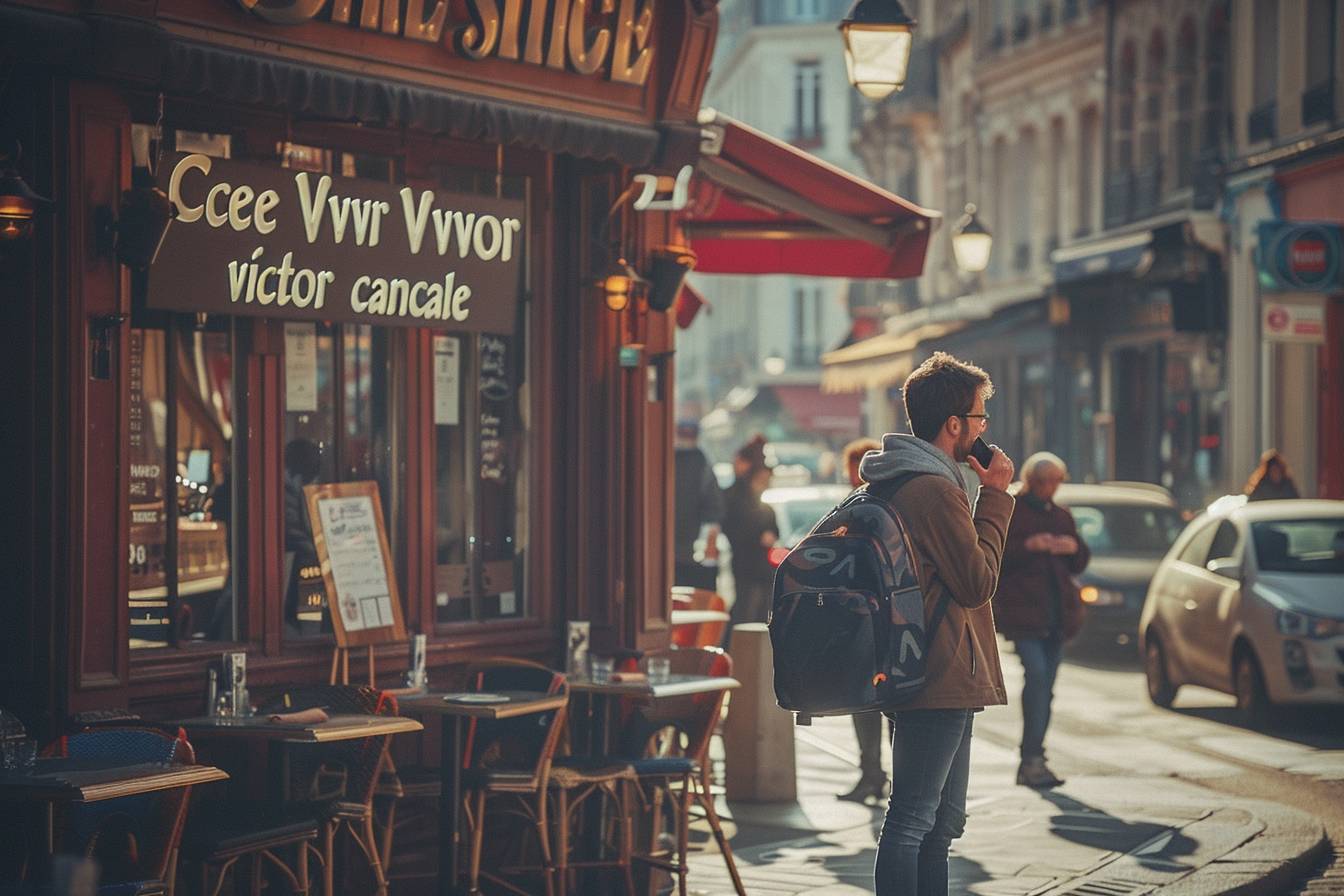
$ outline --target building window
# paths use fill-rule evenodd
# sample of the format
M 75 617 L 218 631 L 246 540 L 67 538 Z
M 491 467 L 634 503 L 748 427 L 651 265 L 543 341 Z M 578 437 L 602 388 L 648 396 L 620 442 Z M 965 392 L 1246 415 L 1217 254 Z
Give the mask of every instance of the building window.
M 1145 66 L 1143 93 L 1143 108 L 1139 135 L 1138 166 L 1135 189 L 1136 215 L 1141 216 L 1151 213 L 1158 205 L 1162 181 L 1162 132 L 1164 120 L 1163 99 L 1167 89 L 1166 76 L 1166 53 L 1165 40 L 1160 32 L 1154 31 L 1150 39 Z
M 800 22 L 809 22 L 816 21 L 821 17 L 820 0 L 789 0 L 789 12 L 793 21 Z
M 1279 0 L 1255 0 L 1253 11 L 1254 42 L 1252 87 L 1253 91 L 1253 104 L 1248 119 L 1248 141 L 1254 143 L 1272 140 L 1276 135 L 1279 54 L 1278 50 L 1279 32 L 1278 24 Z
M 824 299 L 822 287 L 798 286 L 793 289 L 793 317 L 791 331 L 792 357 L 790 366 L 797 368 L 814 368 L 819 364 L 824 324 Z
M 1036 197 L 1036 177 L 1038 165 L 1036 131 L 1029 129 L 1020 133 L 1016 150 L 1016 169 L 1012 179 L 1014 193 L 1010 215 L 1010 227 L 1005 232 L 1014 247 L 1013 260 L 1013 271 L 1020 273 L 1028 271 L 1032 265 L 1033 229 L 1037 220 Z
M 794 71 L 794 115 L 793 142 L 802 145 L 816 145 L 822 141 L 821 107 L 821 67 L 818 61 L 795 62 Z
M 1174 187 L 1179 188 L 1190 186 L 1194 154 L 1194 120 L 1195 64 L 1197 57 L 1197 40 L 1194 22 L 1186 18 L 1180 27 L 1174 61 L 1174 118 L 1172 128 L 1171 177 Z
M 1111 170 L 1107 173 L 1106 192 L 1104 202 L 1106 226 L 1117 226 L 1131 220 L 1134 215 L 1136 94 L 1137 68 L 1137 53 L 1134 44 L 1131 40 L 1123 46 L 1118 60 L 1113 104 L 1112 149 Z
M 1302 100 L 1302 124 L 1305 126 L 1332 120 L 1334 116 L 1335 50 L 1339 26 L 1338 0 L 1308 0 L 1306 30 L 1306 78 Z
M 1227 62 L 1230 46 L 1230 30 L 1226 2 L 1215 4 L 1208 17 L 1202 57 L 1203 69 L 1203 83 L 1199 151 L 1201 158 L 1217 158 L 1222 156 L 1228 132 L 1228 103 Z
M 1093 231 L 1097 204 L 1096 181 L 1098 169 L 1099 127 L 1099 112 L 1094 106 L 1083 111 L 1080 122 L 1078 150 L 1078 189 L 1077 228 L 1074 235 L 1078 238 L 1085 237 Z

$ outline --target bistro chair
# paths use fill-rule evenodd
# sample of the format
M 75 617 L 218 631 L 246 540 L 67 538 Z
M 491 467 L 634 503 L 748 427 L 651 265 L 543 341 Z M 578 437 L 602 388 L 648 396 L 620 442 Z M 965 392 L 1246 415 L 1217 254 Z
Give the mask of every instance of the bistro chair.
M 151 793 L 58 807 L 54 820 L 60 850 L 96 859 L 100 866 L 100 896 L 146 896 L 171 893 L 179 845 L 192 787 L 183 787 Z M 43 751 L 45 756 L 87 760 L 109 760 L 128 764 L 153 763 L 195 765 L 195 755 L 182 729 L 168 729 L 141 722 L 102 725 L 62 736 Z
M 374 830 L 373 797 L 387 754 L 390 734 L 296 747 L 291 752 L 287 786 L 291 800 L 313 812 L 320 824 L 324 895 L 334 896 L 336 835 L 344 830 L 364 855 L 375 880 L 377 896 L 387 896 L 388 885 L 381 857 L 381 843 Z M 396 698 L 373 687 L 346 685 L 307 685 L 289 690 L 262 710 L 266 713 L 285 712 L 311 707 L 323 707 L 332 714 L 398 715 Z
M 198 893 L 202 896 L 217 896 L 224 886 L 231 870 L 236 871 L 244 859 L 250 866 L 249 893 L 259 896 L 264 871 L 269 868 L 283 875 L 295 896 L 307 896 L 310 889 L 308 855 L 319 834 L 320 822 L 309 806 L 284 803 L 228 800 L 195 807 L 190 816 L 182 843 L 182 858 L 198 870 Z M 292 865 L 284 856 L 293 849 Z
M 672 630 L 672 644 L 677 647 L 688 648 L 718 646 L 722 641 L 727 621 L 711 621 L 700 623 L 674 626 Z M 702 610 L 727 612 L 726 601 L 722 596 L 710 590 L 681 587 L 673 587 L 673 610 Z
M 738 896 L 746 894 L 714 804 L 709 753 L 710 744 L 721 715 L 727 690 L 698 694 L 664 698 L 646 705 L 630 703 L 622 707 L 624 739 L 620 751 L 629 758 L 638 779 L 637 793 L 652 820 L 648 853 L 635 853 L 634 861 L 675 874 L 681 896 L 687 893 L 689 830 L 693 805 L 698 805 L 710 826 Z M 670 661 L 671 673 L 729 677 L 732 673 L 732 659 L 727 653 L 715 646 L 652 652 L 645 657 L 665 657 Z M 671 851 L 661 846 L 664 799 L 671 805 L 675 832 L 675 849 Z

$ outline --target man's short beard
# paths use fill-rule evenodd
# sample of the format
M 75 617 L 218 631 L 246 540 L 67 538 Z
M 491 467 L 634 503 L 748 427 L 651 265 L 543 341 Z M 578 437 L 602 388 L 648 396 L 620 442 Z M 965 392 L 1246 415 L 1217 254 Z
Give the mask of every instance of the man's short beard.
M 976 439 L 968 431 L 960 438 L 954 447 L 953 455 L 956 462 L 961 463 L 965 463 L 971 455 L 971 449 Z

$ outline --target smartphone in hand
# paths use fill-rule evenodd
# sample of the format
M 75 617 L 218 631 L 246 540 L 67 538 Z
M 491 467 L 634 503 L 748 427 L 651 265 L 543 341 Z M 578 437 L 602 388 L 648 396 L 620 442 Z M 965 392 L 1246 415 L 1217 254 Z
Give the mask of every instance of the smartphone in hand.
M 983 468 L 988 469 L 993 459 L 993 451 L 989 445 L 984 442 L 983 438 L 977 437 L 971 448 L 971 454 Z

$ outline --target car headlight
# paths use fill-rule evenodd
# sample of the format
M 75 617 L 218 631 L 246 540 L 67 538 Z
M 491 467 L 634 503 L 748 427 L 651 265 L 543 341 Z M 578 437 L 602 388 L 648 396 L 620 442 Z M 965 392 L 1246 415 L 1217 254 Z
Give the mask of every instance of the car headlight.
M 1084 604 L 1091 606 L 1117 606 L 1125 604 L 1123 592 L 1114 589 L 1102 588 L 1096 586 L 1088 585 L 1080 588 L 1080 597 Z
M 1288 610 L 1280 610 L 1276 615 L 1276 625 L 1280 633 L 1291 636 L 1317 639 L 1331 637 L 1344 633 L 1344 621 L 1323 618 Z

